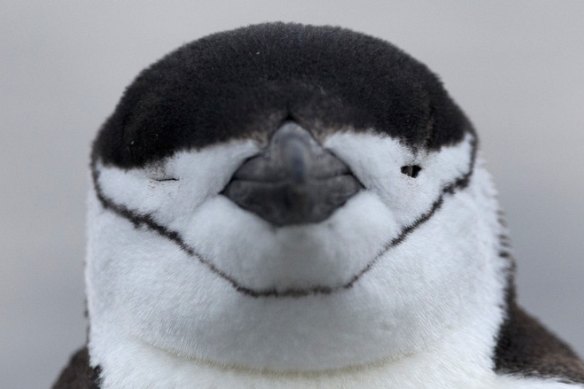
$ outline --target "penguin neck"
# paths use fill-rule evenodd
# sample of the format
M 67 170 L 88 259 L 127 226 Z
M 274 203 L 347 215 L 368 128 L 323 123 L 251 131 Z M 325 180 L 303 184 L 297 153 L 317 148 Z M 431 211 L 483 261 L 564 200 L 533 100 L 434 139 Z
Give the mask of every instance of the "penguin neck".
M 385 360 L 364 366 L 319 372 L 303 373 L 299 372 L 285 373 L 255 371 L 234 367 L 227 367 L 201 360 L 186 358 L 165 351 L 136 339 L 99 326 L 92 327 L 90 349 L 92 361 L 99 362 L 101 369 L 102 389 L 133 387 L 152 387 L 249 388 L 264 389 L 277 387 L 282 389 L 293 388 L 382 388 L 395 389 L 446 388 L 493 388 L 496 378 L 492 370 L 492 337 L 484 335 L 493 331 L 492 322 L 477 320 L 468 324 L 463 331 L 454 331 L 436 344 L 423 351 L 394 360 Z
M 497 333 L 501 320 L 500 307 L 482 307 L 475 315 L 447 334 L 437 342 L 418 352 L 396 358 L 382 360 L 361 366 L 315 372 L 281 372 L 253 370 L 234 366 L 225 366 L 214 362 L 182 356 L 162 349 L 116 329 L 113 321 L 105 321 L 91 326 L 89 348 L 92 365 L 101 367 L 101 389 L 111 389 L 131 387 L 218 388 L 266 389 L 271 388 L 290 389 L 294 388 L 319 389 L 347 388 L 432 389 L 441 388 L 458 389 L 516 388 L 513 384 L 496 375 L 493 370 L 493 355 Z

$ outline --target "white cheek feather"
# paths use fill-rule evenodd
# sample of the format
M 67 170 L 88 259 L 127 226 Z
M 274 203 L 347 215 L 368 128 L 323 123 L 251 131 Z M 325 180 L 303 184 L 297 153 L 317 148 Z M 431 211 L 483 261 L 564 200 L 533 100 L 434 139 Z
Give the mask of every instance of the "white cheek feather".
M 332 136 L 326 140 L 324 145 L 350 165 L 354 172 L 366 188 L 376 193 L 391 210 L 398 224 L 403 226 L 412 224 L 440 195 L 443 188 L 457 178 L 463 176 L 471 166 L 472 150 L 474 139 L 473 135 L 467 134 L 464 140 L 455 146 L 444 147 L 438 151 L 415 153 L 398 141 L 389 137 L 380 138 L 366 134 L 340 133 Z M 416 178 L 404 177 L 400 169 L 403 165 L 420 165 L 422 169 Z M 353 150 L 359 150 L 358 154 Z
M 140 214 L 154 214 L 161 223 L 166 224 L 191 215 L 198 206 L 211 197 L 216 195 L 228 182 L 232 174 L 243 161 L 258 151 L 257 145 L 251 141 L 233 142 L 209 147 L 202 151 L 181 151 L 157 165 L 150 166 L 144 169 L 132 169 L 124 170 L 107 166 L 97 163 L 96 169 L 99 174 L 98 181 L 104 194 L 113 198 L 117 204 L 123 205 Z M 159 182 L 154 179 L 162 175 L 177 180 Z
M 165 172 L 180 181 L 153 182 L 145 170 L 124 171 L 98 165 L 98 181 L 104 195 L 132 212 L 145 214 L 164 227 L 177 232 L 194 253 L 187 252 L 174 241 L 143 224 L 136 226 L 100 203 L 93 192 L 89 195 L 87 282 L 91 363 L 102 367 L 103 388 L 157 387 L 188 388 L 396 388 L 403 389 L 504 388 L 563 388 L 562 384 L 538 382 L 528 387 L 526 381 L 497 377 L 492 371 L 492 355 L 496 332 L 501 322 L 506 263 L 499 256 L 497 205 L 491 180 L 479 161 L 468 187 L 447 196 L 434 215 L 394 247 L 384 252 L 381 248 L 405 226 L 430 208 L 445 184 L 469 169 L 470 140 L 426 156 L 415 156 L 396 141 L 368 134 L 342 134 L 330 137 L 325 144 L 346 162 L 367 188 L 321 224 L 276 229 L 217 194 L 241 162 L 258 151 L 251 142 L 231 143 L 196 152 L 181 152 L 166 161 Z M 316 293 L 298 297 L 254 297 L 237 289 L 233 282 L 248 288 L 282 290 L 323 285 L 334 289 L 331 294 Z M 401 165 L 415 162 L 418 157 L 423 170 L 416 181 L 400 174 Z M 366 271 L 348 288 L 336 288 L 345 284 L 366 267 Z

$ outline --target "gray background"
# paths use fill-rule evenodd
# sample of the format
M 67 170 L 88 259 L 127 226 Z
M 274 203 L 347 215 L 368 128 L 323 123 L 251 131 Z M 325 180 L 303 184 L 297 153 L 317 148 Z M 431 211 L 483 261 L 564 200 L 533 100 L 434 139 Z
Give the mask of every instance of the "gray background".
M 208 33 L 257 22 L 279 20 L 341 25 L 388 39 L 420 59 L 441 75 L 449 90 L 473 120 L 482 137 L 482 145 L 499 188 L 501 201 L 506 208 L 519 264 L 520 301 L 584 355 L 583 277 L 584 159 L 584 1 L 388 1 L 273 1 L 139 1 L 0 1 L 0 313 L 0 388 L 47 388 L 72 351 L 85 341 L 83 281 L 84 213 L 89 143 L 99 125 L 114 107 L 123 90 L 140 69 L 181 44 Z

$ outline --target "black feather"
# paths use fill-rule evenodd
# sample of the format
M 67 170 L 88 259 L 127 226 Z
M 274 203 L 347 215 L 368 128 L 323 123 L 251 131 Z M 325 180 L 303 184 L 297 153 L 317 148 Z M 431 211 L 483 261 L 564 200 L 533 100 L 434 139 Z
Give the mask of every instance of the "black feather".
M 398 138 L 410 146 L 436 148 L 461 140 L 469 125 L 463 113 L 449 97 L 436 76 L 425 66 L 387 42 L 342 28 L 273 23 L 257 25 L 211 35 L 185 45 L 143 71 L 126 91 L 115 111 L 102 128 L 94 144 L 94 158 L 125 168 L 139 166 L 162 158 L 182 149 L 198 148 L 235 138 L 267 134 L 285 120 L 293 119 L 312 131 L 327 131 L 351 128 L 357 130 L 373 129 Z

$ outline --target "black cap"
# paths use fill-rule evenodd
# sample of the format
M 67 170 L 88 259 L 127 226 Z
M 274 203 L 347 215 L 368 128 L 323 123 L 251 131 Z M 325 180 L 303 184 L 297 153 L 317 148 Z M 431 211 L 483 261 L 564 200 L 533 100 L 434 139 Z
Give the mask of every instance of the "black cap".
M 202 147 L 227 140 L 272 133 L 287 117 L 313 133 L 351 128 L 357 131 L 369 129 L 401 139 L 406 145 L 434 149 L 460 141 L 470 126 L 463 113 L 450 98 L 435 75 L 425 66 L 394 46 L 382 40 L 341 28 L 274 23 L 257 25 L 210 35 L 179 48 L 142 72 L 126 91 L 115 111 L 102 127 L 94 144 L 93 156 L 105 163 L 125 168 L 141 166 L 168 156 L 179 150 Z

